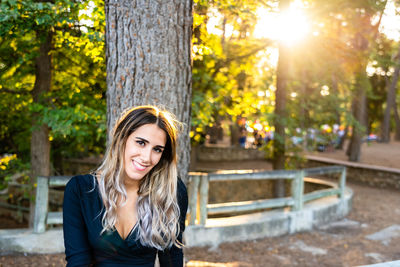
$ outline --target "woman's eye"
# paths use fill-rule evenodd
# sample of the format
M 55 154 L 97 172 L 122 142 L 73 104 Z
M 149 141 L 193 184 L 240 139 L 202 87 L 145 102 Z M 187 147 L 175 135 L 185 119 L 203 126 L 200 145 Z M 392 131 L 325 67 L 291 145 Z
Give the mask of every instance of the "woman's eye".
M 154 149 L 157 153 L 161 153 L 164 151 L 160 148 L 154 148 Z
M 137 142 L 136 140 L 137 144 L 139 144 L 140 146 L 144 146 L 145 142 L 143 141 L 138 140 Z

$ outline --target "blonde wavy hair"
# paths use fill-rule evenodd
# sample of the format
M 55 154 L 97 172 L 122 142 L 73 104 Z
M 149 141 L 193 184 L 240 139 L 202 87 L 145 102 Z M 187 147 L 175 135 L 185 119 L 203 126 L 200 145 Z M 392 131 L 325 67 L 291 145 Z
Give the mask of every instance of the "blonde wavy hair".
M 176 155 L 177 135 L 180 124 L 171 113 L 153 106 L 139 106 L 125 111 L 115 125 L 111 139 L 102 163 L 96 171 L 99 177 L 99 189 L 105 208 L 102 223 L 103 228 L 102 233 L 108 230 L 114 231 L 117 218 L 116 210 L 120 202 L 126 201 L 127 195 L 123 180 L 124 170 L 124 155 L 127 138 L 137 129 L 146 124 L 155 124 L 166 133 L 166 145 L 160 160 L 152 170 L 141 179 L 138 192 L 137 211 L 138 221 L 135 226 L 138 230 L 138 238 L 142 245 L 156 248 L 160 250 L 170 247 L 174 244 L 181 247 L 177 239 L 179 232 L 179 220 L 180 212 L 177 200 L 177 159 Z

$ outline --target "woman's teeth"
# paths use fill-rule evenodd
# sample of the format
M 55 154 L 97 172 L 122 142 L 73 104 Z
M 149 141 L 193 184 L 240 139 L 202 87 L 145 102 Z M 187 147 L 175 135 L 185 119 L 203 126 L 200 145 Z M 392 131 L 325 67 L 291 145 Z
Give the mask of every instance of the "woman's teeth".
M 144 166 L 137 162 L 133 160 L 133 163 L 136 168 L 137 169 L 141 171 L 145 170 L 146 168 L 146 166 Z

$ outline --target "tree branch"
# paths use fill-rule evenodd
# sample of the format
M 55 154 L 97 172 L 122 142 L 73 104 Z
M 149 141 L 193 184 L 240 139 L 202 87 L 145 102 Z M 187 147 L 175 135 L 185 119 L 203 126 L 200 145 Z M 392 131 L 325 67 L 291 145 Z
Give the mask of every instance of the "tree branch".
M 230 64 L 231 62 L 240 60 L 251 56 L 264 49 L 271 44 L 269 43 L 271 42 L 266 42 L 265 44 L 261 46 L 256 48 L 245 54 L 232 57 L 228 58 L 229 59 L 219 61 L 216 65 L 213 73 L 210 77 L 215 78 L 216 75 L 222 67 Z

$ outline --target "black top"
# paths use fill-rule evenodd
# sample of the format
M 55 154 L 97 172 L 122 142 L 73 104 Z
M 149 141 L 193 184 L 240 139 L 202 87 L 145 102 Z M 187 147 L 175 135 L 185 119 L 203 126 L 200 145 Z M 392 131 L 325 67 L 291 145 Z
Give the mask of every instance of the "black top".
M 175 246 L 164 251 L 158 251 L 154 248 L 143 246 L 137 238 L 138 231 L 135 227 L 124 241 L 117 231 L 107 231 L 100 235 L 102 229 L 102 225 L 101 221 L 104 213 L 104 205 L 98 190 L 97 181 L 92 174 L 74 176 L 67 184 L 64 195 L 63 214 L 63 220 L 64 240 L 67 266 L 100 266 L 104 267 L 109 266 L 154 266 L 157 251 L 161 267 L 168 266 L 178 267 L 183 266 L 183 250 Z M 182 242 L 182 236 L 185 226 L 185 220 L 188 204 L 188 199 L 186 187 L 179 178 L 177 192 L 180 211 L 180 233 L 178 237 L 179 242 Z

